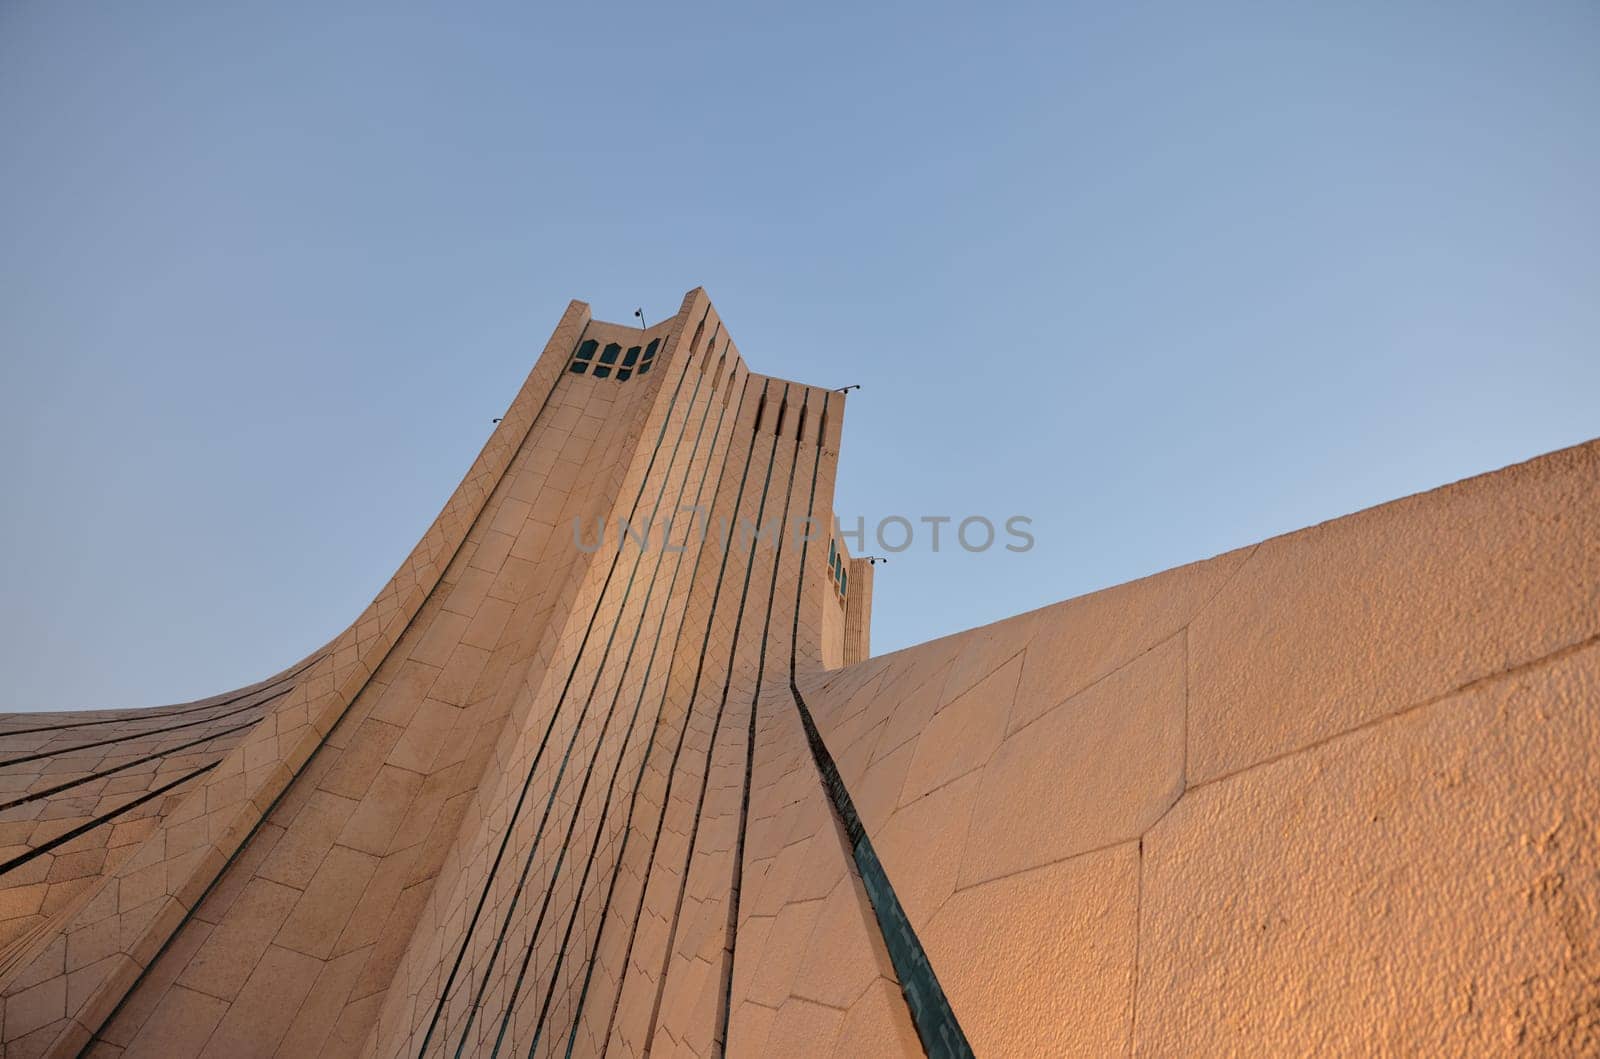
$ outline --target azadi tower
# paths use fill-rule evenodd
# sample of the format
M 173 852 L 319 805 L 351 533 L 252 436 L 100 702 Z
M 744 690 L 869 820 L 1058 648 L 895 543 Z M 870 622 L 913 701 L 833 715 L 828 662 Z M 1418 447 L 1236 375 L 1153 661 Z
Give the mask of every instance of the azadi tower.
M 871 569 L 830 532 L 843 397 L 750 371 L 703 291 L 691 291 L 674 318 L 644 330 L 596 321 L 574 301 L 468 474 L 381 594 L 331 643 L 265 682 L 176 707 L 0 717 L 0 1035 L 5 1055 L 184 1056 L 1179 1056 L 1600 1054 L 1600 443 L 1592 443 L 914 648 L 869 658 Z

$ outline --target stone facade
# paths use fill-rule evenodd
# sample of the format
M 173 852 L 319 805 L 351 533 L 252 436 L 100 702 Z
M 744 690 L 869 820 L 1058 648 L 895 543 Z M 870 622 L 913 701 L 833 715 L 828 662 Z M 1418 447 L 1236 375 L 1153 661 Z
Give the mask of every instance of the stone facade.
M 844 397 L 749 371 L 704 291 L 693 290 L 672 319 L 643 330 L 593 320 L 575 301 L 459 489 L 374 603 L 335 641 L 266 682 L 197 703 L 147 710 L 0 716 L 0 1035 L 5 1055 L 788 1055 L 1587 1054 L 1600 1044 L 1600 443 L 1594 443 L 893 654 L 868 657 L 872 569 L 829 534 Z

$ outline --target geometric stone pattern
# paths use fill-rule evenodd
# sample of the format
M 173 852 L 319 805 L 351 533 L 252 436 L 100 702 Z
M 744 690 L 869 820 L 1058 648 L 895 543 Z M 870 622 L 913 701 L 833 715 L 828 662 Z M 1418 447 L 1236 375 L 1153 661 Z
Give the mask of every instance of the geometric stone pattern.
M 842 596 L 826 558 L 844 397 L 749 371 L 704 291 L 694 290 L 671 319 L 644 330 L 596 321 L 574 301 L 482 453 L 393 580 L 341 636 L 273 679 L 201 702 L 147 710 L 0 717 L 0 1038 L 6 1055 L 908 1055 L 943 1052 L 896 976 L 912 945 L 976 1054 L 1588 1054 L 1600 1043 L 1600 548 L 1600 443 L 1584 446 L 883 657 L 867 657 L 873 567 L 845 555 Z M 575 350 L 588 343 L 658 349 L 651 371 L 621 386 L 567 370 Z M 885 943 L 884 884 L 904 917 Z M 810 519 L 811 535 L 740 533 Z M 855 833 L 882 864 L 863 876 Z M 617 537 L 621 519 L 650 540 Z
M 191 703 L 149 710 L 81 711 L 65 716 L 9 715 L 0 717 L 0 938 L 0 967 L 7 964 L 32 930 L 43 925 L 154 831 L 163 817 L 184 797 L 190 784 L 223 757 L 293 685 L 297 676 L 311 665 L 310 660 L 258 685 Z
M 885 868 L 977 1054 L 1597 1054 L 1600 1046 L 1600 657 L 1600 443 L 1593 442 L 1212 559 L 801 681 Z M 781 876 L 787 897 L 766 899 L 776 925 L 809 913 L 816 890 Z M 798 967 L 832 940 L 811 937 L 785 959 Z M 840 1018 L 813 1032 L 840 1032 Z

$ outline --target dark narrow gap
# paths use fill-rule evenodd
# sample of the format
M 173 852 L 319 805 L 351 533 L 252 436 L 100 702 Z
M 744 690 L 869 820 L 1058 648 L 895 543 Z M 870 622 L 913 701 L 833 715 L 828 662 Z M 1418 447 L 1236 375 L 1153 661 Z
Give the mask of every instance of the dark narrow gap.
M 456 956 L 434 1008 L 418 1054 L 425 1053 L 458 975 L 472 935 L 479 921 L 535 776 L 594 628 L 595 621 L 603 605 L 621 557 L 621 549 L 617 548 L 561 691 L 524 780 L 510 820 L 505 829 L 471 917 L 459 942 Z M 650 474 L 671 420 L 670 413 L 664 417 L 652 450 L 651 457 L 628 515 L 631 524 L 649 482 Z M 686 358 L 668 405 L 669 409 L 675 406 L 691 363 Z
M 849 837 L 854 860 L 924 1050 L 931 1059 L 970 1059 L 974 1055 L 922 946 L 893 889 L 871 843 L 835 763 L 817 729 L 797 681 L 798 635 L 805 566 L 810 540 L 802 544 L 801 563 L 802 577 L 797 585 L 789 679 L 790 689 L 821 781 L 837 819 Z M 816 478 L 814 473 L 812 505 L 815 501 Z M 820 461 L 820 443 L 816 455 Z
M 158 751 L 114 767 L 71 780 L 40 791 L 33 792 L 0 804 L 0 811 L 51 796 L 90 782 L 108 777 L 131 768 L 173 755 L 224 736 L 249 729 L 260 722 L 256 719 L 164 750 Z
M 292 789 L 297 781 L 328 745 L 326 737 L 318 742 L 295 775 L 278 793 L 256 820 L 249 832 L 229 856 L 228 860 L 207 884 L 199 897 L 163 941 L 154 956 L 140 971 L 133 983 L 99 1025 L 90 1029 L 94 1035 L 91 1040 L 97 1039 L 100 1028 L 110 1023 L 134 995 L 146 976 L 157 964 L 216 887 Z M 543 415 L 566 373 L 559 372 L 529 421 L 518 448 L 527 441 Z M 351 714 L 348 707 L 354 703 L 353 698 L 329 729 L 328 738 L 340 731 Z M 393 642 L 395 646 L 423 611 L 420 604 Z M 589 325 L 586 321 L 574 343 L 574 350 L 584 341 Z M 492 493 L 492 489 L 472 521 L 474 525 L 482 515 Z M 453 554 L 458 554 L 472 528 L 471 525 Z M 517 455 L 514 451 L 507 461 L 507 469 L 513 464 Z
M 40 752 L 0 761 L 0 768 L 42 759 L 62 756 L 82 751 L 181 730 L 227 718 L 267 704 L 293 691 L 292 685 L 257 701 L 246 704 L 216 715 L 165 727 L 150 729 L 75 746 Z
M 280 677 L 262 682 L 259 687 L 229 695 L 215 702 L 177 707 L 136 708 L 125 711 L 123 716 L 105 719 L 0 731 L 0 739 L 19 735 L 61 731 L 85 727 L 145 720 L 163 720 L 167 718 L 230 705 L 250 696 L 267 691 L 293 679 L 321 660 L 326 655 L 318 655 Z
M 77 827 L 57 837 L 14 857 L 0 865 L 0 876 L 21 867 L 37 857 L 49 852 L 92 830 L 112 821 L 118 817 L 166 793 L 179 785 L 207 772 L 216 766 L 216 761 L 189 772 Z
M 596 932 L 590 948 L 583 982 L 574 1009 L 574 1021 L 569 1033 L 566 1055 L 571 1059 L 583 1010 L 593 981 L 599 945 L 622 872 L 643 782 L 671 690 L 669 685 L 664 685 L 651 740 L 641 761 L 621 831 L 622 838 L 604 901 L 596 921 Z M 626 977 L 638 921 L 665 814 L 663 808 L 641 884 L 640 902 L 632 921 L 633 929 L 619 969 L 618 991 L 609 1014 L 605 1037 L 609 1038 Z M 693 706 L 692 698 L 684 706 L 683 724 L 679 729 L 674 752 L 666 773 L 668 780 L 663 807 L 670 802 L 671 784 L 683 746 Z M 713 493 L 713 509 L 716 495 L 720 492 L 733 449 L 731 430 L 729 443 L 725 446 Z M 669 671 L 666 679 L 670 682 L 670 668 L 684 639 L 684 632 L 690 626 L 686 609 L 674 639 L 673 650 L 668 659 Z M 696 549 L 695 562 L 690 574 L 688 590 L 692 593 L 706 549 L 704 540 Z M 749 383 L 748 375 L 742 386 L 732 425 L 736 425 Z M 702 642 L 708 634 L 715 604 L 707 614 L 707 627 L 702 633 Z
M 791 677 L 791 688 L 811 750 L 837 818 L 850 838 L 854 861 L 879 925 L 880 931 L 925 1052 L 933 1059 L 965 1059 L 974 1055 L 922 946 L 904 912 L 871 843 L 836 766 L 819 733 L 796 682 Z
M 714 326 L 712 333 L 706 345 L 704 353 L 704 358 L 701 364 L 701 371 L 704 372 L 707 368 L 710 362 L 710 358 L 716 347 L 717 340 L 720 335 L 720 331 L 721 325 L 719 320 Z M 709 314 L 709 306 L 707 311 Z
M 663 632 L 682 568 L 684 551 L 679 551 L 675 560 L 673 571 L 667 590 L 667 595 L 657 626 L 628 729 L 623 738 L 621 747 L 607 787 L 607 791 L 583 873 L 576 890 L 572 910 L 564 930 L 536 1022 L 534 1034 L 528 1054 L 533 1055 L 543 1034 L 559 976 L 582 905 L 582 899 L 594 867 L 616 792 L 617 779 L 621 775 L 627 748 L 632 736 L 655 666 Z M 712 458 L 725 416 L 725 406 L 719 413 L 712 435 L 712 445 L 694 497 L 694 505 L 699 505 L 709 474 Z M 667 700 L 666 688 L 663 694 L 648 741 L 644 745 L 639 781 L 643 779 L 643 770 L 647 766 Z M 575 1032 L 582 1002 L 582 996 L 573 1011 L 573 1028 Z M 597 925 L 596 944 L 599 930 L 603 929 L 604 914 L 603 910 Z M 625 828 L 631 825 L 632 812 L 631 807 Z M 586 985 L 592 970 L 592 962 L 585 977 Z M 703 549 L 697 555 L 695 567 L 696 572 Z M 639 785 L 636 781 L 634 793 L 636 799 Z M 679 504 L 683 498 L 680 489 Z M 568 841 L 572 833 L 569 827 Z M 624 835 L 624 850 L 626 838 L 626 829 Z
M 529 843 L 523 867 L 519 874 L 477 988 L 474 993 L 455 1053 L 458 1058 L 464 1054 L 469 1036 L 521 899 L 545 829 L 554 810 L 561 783 L 594 702 L 594 694 L 604 674 L 618 631 L 620 620 L 626 613 L 644 553 L 642 548 L 636 552 L 617 609 L 617 621 L 612 621 L 589 691 L 581 700 L 583 704 L 555 773 L 546 803 Z M 705 379 L 703 374 L 696 377 L 682 424 L 675 439 L 647 525 L 653 524 L 670 481 L 692 413 Z M 641 483 L 640 500 L 648 487 L 655 461 L 654 452 Z M 663 424 L 663 437 L 677 407 L 677 392 L 668 407 Z M 530 942 L 523 966 L 523 974 L 533 949 Z M 628 518 L 631 524 L 638 507 L 637 499 Z M 620 559 L 620 548 L 612 568 Z
M 692 685 L 685 706 L 685 722 L 668 773 L 668 780 L 652 845 L 646 865 L 621 969 L 622 978 L 608 1017 L 605 1037 L 609 1040 L 619 1007 L 633 948 L 636 941 L 639 922 L 659 846 L 660 837 L 677 775 L 677 768 L 700 684 L 709 643 L 709 633 L 721 595 L 731 550 L 724 546 Z M 732 510 L 737 512 L 741 505 L 758 434 L 753 426 L 750 440 Z M 759 408 L 763 405 L 770 380 L 764 380 Z
M 501 1020 L 491 1058 L 499 1052 L 529 968 L 536 943 L 554 893 L 555 883 L 565 859 L 595 767 L 622 694 L 623 687 L 637 647 L 663 563 L 657 562 L 652 570 L 650 579 L 616 683 L 616 688 L 596 739 L 594 749 L 573 806 L 572 815 L 554 865 L 531 933 Z M 469 1017 L 468 1029 L 486 990 L 491 972 L 515 910 L 525 888 L 528 872 L 558 792 L 561 778 L 581 732 L 583 719 L 579 719 L 552 787 L 545 813 L 533 838 L 523 872 L 505 917 L 494 953 L 485 969 L 483 980 Z M 600 684 L 617 630 L 626 615 L 626 608 L 643 554 L 643 549 L 635 556 L 634 564 L 618 615 L 618 622 L 614 624 L 585 703 L 584 718 Z M 698 397 L 701 380 L 697 380 L 695 392 L 691 396 L 683 427 L 674 445 L 648 524 L 653 526 L 672 479 L 682 441 Z M 713 403 L 709 390 L 674 503 L 674 510 L 679 506 L 704 435 L 704 431 Z M 465 1030 L 457 1054 L 466 1046 Z M 664 608 L 661 616 L 664 623 L 666 613 Z M 633 729 L 630 721 L 629 735 Z
M 770 638 L 773 606 L 783 554 L 783 544 L 787 538 L 796 471 L 799 461 L 798 437 L 790 468 L 767 602 L 748 727 L 745 769 L 729 902 L 729 914 L 726 932 L 724 968 L 718 1025 L 713 1044 L 720 1053 L 725 1051 L 731 1008 L 731 994 L 737 941 L 745 848 L 752 783 L 759 703 L 765 672 L 766 654 Z M 799 418 L 803 427 L 809 395 L 809 390 L 803 398 Z M 803 577 L 803 568 L 797 572 Z
M 668 934 L 661 974 L 658 980 L 644 1051 L 646 1059 L 651 1053 L 655 1028 L 658 1022 L 683 904 L 707 794 L 711 767 L 730 691 L 750 582 L 753 575 L 757 541 L 753 538 L 734 624 L 724 685 L 708 742 L 700 787 L 685 856 L 678 894 Z M 762 492 L 758 502 L 755 524 L 759 529 L 763 521 L 770 489 L 772 468 L 779 438 L 774 434 L 767 459 Z

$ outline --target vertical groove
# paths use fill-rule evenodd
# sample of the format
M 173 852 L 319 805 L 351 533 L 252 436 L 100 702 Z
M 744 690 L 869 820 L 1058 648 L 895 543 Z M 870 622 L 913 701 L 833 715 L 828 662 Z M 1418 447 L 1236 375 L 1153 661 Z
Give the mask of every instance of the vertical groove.
M 572 815 L 548 883 L 513 986 L 508 997 L 491 1056 L 497 1055 L 503 1042 L 534 952 L 537 939 L 554 893 L 555 883 L 564 861 L 580 816 L 581 808 L 618 704 L 621 700 L 625 679 L 634 657 L 662 569 L 664 561 L 655 564 L 624 659 L 616 680 L 616 688 L 600 731 L 596 738 L 595 748 L 573 806 Z M 714 399 L 715 380 L 708 394 L 674 504 L 675 509 L 680 504 L 704 435 L 704 430 Z M 676 462 L 677 450 L 681 445 L 682 435 L 687 432 L 689 415 L 686 414 L 684 427 L 664 476 L 661 490 L 646 527 L 653 527 L 672 476 L 672 468 Z M 601 682 L 606 656 L 603 656 L 589 694 L 591 698 Z M 618 753 L 619 766 L 633 728 L 631 719 L 629 727 Z M 640 553 L 635 559 L 634 569 L 629 582 L 629 591 L 643 557 L 645 547 L 641 547 Z M 551 789 L 550 804 L 554 803 L 560 778 L 559 774 Z M 705 380 L 703 376 L 696 384 L 696 391 L 690 405 L 691 414 L 701 383 Z M 623 619 L 627 596 L 618 612 L 618 623 Z M 543 829 L 543 820 L 533 841 L 536 846 Z M 665 623 L 667 611 L 664 605 L 660 617 L 661 625 Z M 524 873 L 524 884 L 519 884 L 517 895 L 519 899 L 526 879 L 526 867 Z M 572 742 L 576 743 L 580 729 L 575 727 Z M 531 866 L 534 851 L 530 849 L 528 861 Z M 609 655 L 611 644 L 609 638 L 605 654 Z M 611 635 L 614 639 L 617 628 L 615 624 Z M 512 913 L 508 911 L 507 920 L 508 925 Z M 634 714 L 636 719 L 638 707 L 636 703 Z M 644 696 L 641 687 L 640 702 Z M 547 805 L 546 816 L 550 813 Z
M 794 637 L 791 647 L 789 684 L 794 701 L 825 791 L 836 816 L 850 838 L 853 856 L 924 1051 L 932 1059 L 972 1059 L 973 1053 L 927 957 L 885 873 L 834 762 L 817 729 L 797 682 L 797 655 L 800 608 L 809 540 L 802 545 L 801 576 L 797 581 Z M 811 504 L 815 502 L 815 477 L 814 473 Z M 821 444 L 816 459 L 820 460 Z
M 583 699 L 583 704 L 553 779 L 545 807 L 529 843 L 526 857 L 505 913 L 489 958 L 485 965 L 479 985 L 472 1000 L 455 1054 L 459 1058 L 464 1052 L 469 1035 L 505 941 L 513 918 L 525 888 L 527 879 L 538 850 L 539 844 L 554 807 L 562 779 L 570 762 L 585 722 L 593 705 L 593 696 L 603 676 L 620 623 L 625 613 L 644 554 L 642 546 L 635 556 L 616 612 L 617 620 L 612 622 L 588 693 Z M 683 438 L 687 431 L 693 408 L 698 398 L 703 376 L 697 376 L 686 413 L 661 478 L 661 486 L 646 526 L 652 525 L 669 486 Z M 677 391 L 668 407 L 663 425 L 662 437 L 677 406 Z M 641 485 L 641 499 L 648 486 L 650 473 L 654 465 L 654 454 Z M 620 563 L 623 544 L 619 527 L 618 550 L 612 566 Z M 515 998 L 514 991 L 507 1007 L 508 1015 Z M 629 515 L 630 525 L 638 506 L 636 500 L 633 512 Z M 607 727 L 612 714 L 608 711 L 606 719 Z M 522 966 L 524 974 L 527 966 L 526 958 Z M 598 756 L 600 746 L 597 742 L 595 751 Z M 532 953 L 532 938 L 527 952 Z M 654 580 L 652 576 L 651 587 L 653 591 Z M 614 712 L 615 702 L 613 698 L 612 708 Z M 701 425 L 703 429 L 704 417 L 702 416 Z M 582 648 L 578 656 L 581 661 Z M 696 447 L 700 438 L 697 434 Z M 600 736 L 603 740 L 604 727 Z M 591 759 L 590 772 L 593 764 Z
M 728 707 L 728 695 L 733 687 L 733 662 L 739 655 L 739 632 L 744 626 L 744 608 L 750 597 L 750 579 L 755 573 L 755 533 L 759 533 L 766 510 L 766 498 L 773 487 L 773 459 L 778 453 L 778 435 L 774 434 L 771 449 L 766 455 L 766 473 L 762 481 L 762 496 L 755 506 L 755 530 L 750 541 L 750 559 L 744 567 L 744 582 L 739 589 L 739 609 L 734 613 L 733 632 L 728 649 L 728 671 L 722 681 L 722 693 L 706 744 L 706 765 L 701 771 L 701 790 L 694 806 L 694 820 L 683 858 L 683 872 L 678 879 L 678 900 L 672 911 L 672 925 L 667 931 L 667 946 L 661 961 L 661 977 L 656 978 L 656 999 L 650 1009 L 650 1028 L 645 1036 L 645 1057 L 650 1056 L 656 1034 L 656 1025 L 661 1019 L 661 1001 L 667 991 L 667 978 L 672 968 L 672 951 L 678 940 L 678 923 L 683 917 L 683 900 L 690 887 L 690 872 L 694 864 L 694 847 L 698 841 L 702 814 L 706 813 L 706 793 L 710 788 L 710 768 L 717 752 L 717 737 L 722 731 L 722 718 Z M 756 437 L 760 437 L 760 423 L 750 439 L 750 448 L 754 451 Z M 737 531 L 739 514 L 737 505 L 732 513 Z M 763 384 L 762 393 L 764 398 L 767 387 Z M 789 392 L 787 381 L 783 393 Z M 730 537 L 729 548 L 734 547 Z
M 771 580 L 768 588 L 766 617 L 764 621 L 755 685 L 752 695 L 748 727 L 745 769 L 730 894 L 723 977 L 718 1025 L 712 1044 L 717 1051 L 725 1053 L 731 1008 L 731 997 L 738 930 L 744 858 L 752 784 L 758 707 L 764 681 L 766 656 L 770 635 L 773 607 L 783 554 L 783 545 L 788 535 L 790 512 L 797 468 L 800 461 L 800 438 L 797 434 L 794 454 L 791 463 Z M 800 420 L 802 432 L 809 398 L 809 389 L 802 396 Z M 813 472 L 813 497 L 816 467 Z
M 294 787 L 294 780 L 282 788 L 256 820 L 255 824 L 229 857 L 227 861 L 211 880 L 180 921 L 167 936 L 155 954 L 139 971 L 133 982 L 100 1025 L 107 1025 L 122 1012 L 137 990 L 163 955 L 169 951 L 182 930 L 190 921 L 195 913 L 226 876 L 228 869 L 234 864 L 289 794 Z M 515 457 L 515 451 L 525 445 L 545 411 L 565 375 L 565 371 L 558 371 L 536 410 L 529 419 L 528 424 L 507 460 L 506 469 L 510 467 Z M 493 491 L 491 487 L 472 519 L 467 531 L 463 533 L 451 555 L 456 555 L 465 544 L 471 529 L 482 517 Z M 294 779 L 303 775 L 328 744 L 326 738 L 314 746 Z M 423 610 L 420 603 L 394 637 L 394 644 L 398 644 L 401 636 L 409 630 Z M 353 704 L 353 699 L 334 721 L 328 735 L 340 732 L 351 713 L 348 706 Z M 588 329 L 588 322 L 584 323 L 567 354 L 568 359 L 581 342 Z M 308 670 L 327 655 L 320 655 L 309 660 L 291 675 L 295 675 Z M 449 561 L 441 557 L 441 572 Z M 429 593 L 439 590 L 437 581 Z M 511 407 L 515 408 L 515 398 Z
M 677 764 L 683 748 L 709 645 L 709 630 L 714 619 L 728 565 L 729 549 L 724 541 L 723 553 L 696 668 L 696 674 L 685 707 L 685 720 L 668 774 L 668 783 L 664 794 L 660 815 L 646 868 L 622 966 L 622 978 L 608 1018 L 606 1036 L 608 1040 L 617 1015 L 626 978 L 626 970 L 637 935 L 638 926 L 657 852 L 677 773 Z M 732 508 L 736 513 L 742 501 L 758 435 L 753 429 L 739 485 Z M 763 380 L 761 395 L 763 399 L 771 380 Z
M 611 564 L 560 694 L 533 760 L 524 779 L 519 796 L 470 919 L 462 935 L 451 969 L 437 1000 L 426 1032 L 418 1050 L 419 1057 L 425 1054 L 464 959 L 471 937 L 477 926 L 533 780 L 593 629 L 595 620 L 603 604 L 621 556 L 620 548 Z M 631 520 L 646 489 L 650 473 L 671 420 L 670 409 L 674 406 L 693 359 L 692 354 L 686 356 L 648 464 L 630 511 Z M 663 360 L 668 351 L 663 349 Z
M 605 924 L 621 873 L 632 831 L 632 824 L 654 742 L 670 693 L 670 685 L 664 687 L 651 740 L 641 761 L 621 833 L 622 837 L 617 859 L 597 921 L 596 935 L 590 949 L 584 980 L 574 1007 L 574 1021 L 569 1033 L 566 1054 L 570 1059 L 575 1045 L 577 1030 L 593 978 L 598 950 Z M 685 704 L 684 723 L 680 729 L 673 757 L 667 771 L 668 781 L 665 798 L 670 799 L 671 782 L 682 747 L 692 709 L 691 701 Z M 636 909 L 628 946 L 619 969 L 618 1000 L 625 980 L 639 913 Z M 728 461 L 732 453 L 732 433 L 724 451 L 723 460 L 717 476 L 717 484 L 713 491 L 713 507 L 716 495 L 720 492 Z M 708 542 L 703 539 L 697 551 L 689 582 L 692 591 Z M 673 655 L 675 656 L 689 622 L 687 608 L 674 639 Z M 748 374 L 740 388 L 740 397 L 732 424 L 737 424 L 749 382 Z M 644 890 L 648 883 L 649 867 L 654 862 L 655 848 L 654 843 L 641 885 L 640 907 L 642 908 Z M 606 1037 L 609 1038 L 611 1025 L 617 1013 L 614 1002 L 607 1024 Z M 707 616 L 707 632 L 714 612 L 714 606 Z M 660 825 L 659 821 L 655 839 L 659 841 Z M 663 819 L 667 800 L 663 800 Z
M 1138 1008 L 1137 1000 L 1140 964 L 1140 938 L 1142 922 L 1144 839 L 1141 835 L 1137 844 L 1137 869 L 1136 896 L 1134 912 L 1134 932 L 1133 973 L 1130 994 L 1130 1008 L 1126 1054 L 1132 1056 L 1135 1052 L 1136 1029 Z
M 661 976 L 659 977 L 643 1054 L 646 1058 L 651 1054 L 655 1029 L 658 1023 L 682 909 L 698 837 L 717 741 L 731 687 L 750 582 L 754 571 L 757 541 L 754 532 L 731 640 L 727 673 L 707 746 L 705 764 L 679 886 L 679 892 L 667 939 Z M 758 504 L 755 523 L 755 533 L 760 530 L 770 489 L 772 468 L 779 438 L 774 433 L 767 460 L 762 492 Z
M 582 906 L 582 897 L 593 869 L 609 816 L 618 776 L 621 775 L 626 749 L 643 703 L 654 668 L 662 632 L 666 625 L 667 612 L 665 608 L 658 623 L 650 654 L 641 683 L 639 694 L 635 702 L 632 717 L 608 785 L 606 797 L 589 852 L 584 872 L 577 887 L 572 910 L 566 925 L 536 1022 L 534 1035 L 527 1054 L 532 1056 L 542 1035 L 549 1010 L 553 1000 L 560 969 L 565 960 L 568 945 Z M 712 449 L 707 455 L 707 462 L 696 492 L 695 503 L 698 507 L 705 483 L 708 479 L 717 439 L 720 435 L 727 408 L 723 404 L 712 434 Z M 644 771 L 648 763 L 667 698 L 667 689 L 663 686 L 663 694 L 649 741 L 645 743 L 638 781 L 642 781 Z M 682 568 L 684 551 L 679 551 L 667 593 L 669 607 Z M 593 950 L 591 950 L 590 961 L 585 977 L 585 988 L 593 971 Z M 574 1029 L 581 1011 L 582 996 L 573 1011 Z M 624 826 L 624 852 L 627 830 L 631 825 L 631 805 L 628 819 Z M 597 922 L 597 944 L 599 930 L 604 928 L 604 910 Z M 695 570 L 702 554 L 703 549 L 697 553 Z M 637 798 L 638 784 L 636 780 L 633 797 Z M 619 852 L 618 868 L 621 862 L 621 852 Z M 734 414 L 737 421 L 738 407 Z M 609 907 L 609 896 L 605 907 Z M 719 481 L 722 474 L 719 468 Z

